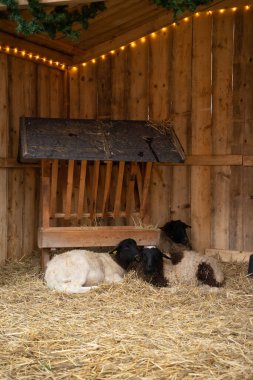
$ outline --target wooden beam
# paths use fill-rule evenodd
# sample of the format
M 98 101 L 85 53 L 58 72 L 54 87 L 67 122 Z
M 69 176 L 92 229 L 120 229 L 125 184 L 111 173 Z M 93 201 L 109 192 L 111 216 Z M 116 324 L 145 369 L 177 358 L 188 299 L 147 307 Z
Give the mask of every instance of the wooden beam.
M 76 6 L 80 4 L 84 4 L 93 3 L 101 1 L 101 0 L 59 0 L 40 0 L 40 4 L 52 6 L 67 5 L 73 6 L 74 5 Z M 26 8 L 28 5 L 28 1 L 26 0 L 18 0 L 18 4 L 21 9 L 24 8 Z M 2 10 L 6 9 L 6 6 L 4 4 L 0 4 L 0 10 Z
M 38 232 L 38 244 L 39 248 L 81 247 L 114 246 L 124 239 L 129 238 L 135 239 L 138 245 L 158 245 L 160 237 L 160 229 L 141 228 L 128 226 L 112 226 L 108 227 L 103 226 L 101 227 L 58 227 L 40 228 Z
M 172 16 L 166 14 L 162 16 L 146 23 L 137 28 L 130 30 L 107 41 L 94 46 L 94 47 L 89 49 L 82 54 L 77 56 L 74 56 L 73 60 L 74 64 L 77 64 L 100 56 L 103 54 L 107 53 L 112 50 L 118 49 L 121 46 L 126 45 L 132 42 L 161 28 L 165 25 L 168 25 L 172 20 Z
M 27 164 L 18 163 L 16 159 L 12 158 L 0 158 L 0 168 L 19 168 L 23 169 L 26 168 L 32 168 L 32 167 L 36 168 L 40 168 L 40 164 L 38 163 L 25 163 Z
M 117 33 L 115 37 L 107 41 L 94 45 L 94 47 L 87 49 L 84 45 L 83 48 L 86 51 L 82 54 L 75 55 L 73 59 L 73 63 L 76 64 L 98 57 L 112 50 L 118 49 L 120 46 L 129 44 L 129 43 L 158 30 L 173 23 L 174 21 L 172 12 L 167 12 L 162 15 L 158 17 L 154 12 L 153 20 L 152 18 L 143 23 L 140 23 L 139 27 L 130 29 L 121 34 Z M 234 7 L 238 6 L 238 0 L 216 0 L 211 3 L 204 6 L 198 7 L 198 11 L 213 10 L 223 8 L 227 8 Z M 246 5 L 251 5 L 253 0 L 240 0 L 240 7 Z M 188 16 L 188 17 L 193 14 L 190 12 L 185 12 L 177 18 L 180 20 Z
M 20 50 L 25 50 L 26 52 L 40 55 L 41 57 L 45 57 L 53 60 L 58 61 L 67 65 L 72 65 L 72 57 L 69 55 L 61 53 L 59 51 L 51 49 L 45 47 L 32 42 L 30 42 L 22 38 L 5 32 L 4 28 L 0 28 L 0 44 L 8 45 L 8 46 L 12 47 L 16 47 Z
M 231 155 L 227 154 L 229 155 L 190 155 L 186 156 L 186 160 L 183 164 L 177 163 L 172 164 L 170 163 L 165 163 L 157 164 L 159 163 L 154 163 L 154 165 L 173 165 L 186 166 L 184 165 L 191 166 L 241 166 L 243 163 L 243 156 L 241 155 Z
M 154 165 L 171 166 L 242 166 L 240 165 L 247 166 L 253 166 L 253 155 L 247 155 L 243 156 L 241 155 L 188 155 L 184 163 L 154 163 Z M 24 164 L 18 163 L 16 159 L 8 158 L 0 158 L 0 168 L 30 168 L 32 167 L 37 168 L 41 167 L 39 163 L 26 163 Z
M 244 156 L 243 157 L 243 166 L 253 166 L 253 155 L 246 155 Z
M 226 262 L 248 262 L 249 260 L 250 255 L 252 255 L 253 253 L 253 251 L 245 251 L 233 250 L 213 249 L 206 249 L 205 251 L 205 255 L 208 256 L 217 256 L 221 261 Z

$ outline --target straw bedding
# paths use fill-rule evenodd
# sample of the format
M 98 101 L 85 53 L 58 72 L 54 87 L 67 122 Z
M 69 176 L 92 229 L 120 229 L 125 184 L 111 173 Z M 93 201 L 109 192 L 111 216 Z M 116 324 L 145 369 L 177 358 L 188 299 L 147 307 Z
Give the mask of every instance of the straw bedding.
M 33 257 L 20 262 L 10 262 L 1 269 L 0 282 L 0 379 L 88 379 L 165 379 L 252 379 L 253 357 L 253 310 L 252 297 L 253 279 L 246 277 L 247 268 L 245 264 L 223 264 L 227 280 L 225 289 L 211 290 L 205 287 L 179 286 L 171 288 L 154 288 L 138 279 L 131 272 L 122 284 L 104 285 L 86 294 L 68 295 L 51 291 L 44 286 L 37 262 Z

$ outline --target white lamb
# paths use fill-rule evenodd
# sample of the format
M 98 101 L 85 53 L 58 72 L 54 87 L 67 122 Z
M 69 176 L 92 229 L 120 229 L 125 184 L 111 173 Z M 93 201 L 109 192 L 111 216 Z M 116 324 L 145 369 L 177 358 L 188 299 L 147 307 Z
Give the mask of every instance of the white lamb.
M 108 253 L 101 253 L 84 250 L 73 250 L 54 256 L 47 266 L 45 273 L 45 281 L 47 286 L 52 289 L 69 293 L 84 293 L 102 283 L 110 283 L 122 281 L 128 267 L 132 262 L 138 256 L 139 252 L 136 243 L 133 239 L 127 239 L 122 241 L 114 251 L 115 255 L 113 257 Z

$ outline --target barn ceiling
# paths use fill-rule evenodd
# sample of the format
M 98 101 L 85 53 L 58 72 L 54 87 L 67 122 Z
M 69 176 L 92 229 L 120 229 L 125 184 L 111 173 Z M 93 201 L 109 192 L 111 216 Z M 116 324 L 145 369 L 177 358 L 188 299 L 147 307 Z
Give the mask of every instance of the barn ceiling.
M 51 39 L 45 35 L 39 35 L 26 37 L 19 35 L 15 32 L 15 24 L 10 21 L 0 20 L 0 43 L 11 46 L 17 46 L 21 49 L 45 55 L 70 65 L 77 64 L 90 59 L 101 55 L 128 43 L 168 25 L 173 22 L 173 15 L 162 7 L 158 7 L 149 0 L 106 0 L 107 9 L 99 14 L 96 18 L 90 21 L 88 30 L 82 30 L 78 24 L 76 27 L 80 32 L 80 39 L 75 41 L 65 38 L 61 35 L 57 35 L 55 39 Z M 200 10 L 224 7 L 229 7 L 238 5 L 238 1 L 234 0 L 214 0 L 212 5 L 201 7 Z M 241 0 L 240 5 L 251 3 L 251 0 Z M 79 7 L 70 2 L 72 8 Z

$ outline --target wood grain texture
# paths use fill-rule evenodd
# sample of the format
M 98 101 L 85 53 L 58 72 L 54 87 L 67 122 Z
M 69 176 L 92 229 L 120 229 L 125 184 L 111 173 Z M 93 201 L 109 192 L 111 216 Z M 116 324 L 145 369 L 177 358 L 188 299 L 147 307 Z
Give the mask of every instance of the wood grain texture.
M 9 112 L 8 95 L 8 60 L 7 55 L 0 54 L 0 89 L 1 87 L 0 99 L 0 157 L 4 158 L 8 157 L 8 134 L 9 120 L 8 116 Z M 5 168 L 1 168 L 0 171 L 0 205 L 1 203 L 0 212 L 0 263 L 3 264 L 7 257 L 7 224 L 8 196 L 8 172 Z
M 173 45 L 172 68 L 173 72 L 172 83 L 172 113 L 173 125 L 186 154 L 190 152 L 191 146 L 191 101 L 192 85 L 191 81 L 192 69 L 192 19 L 188 22 L 181 22 L 181 24 L 174 28 L 173 37 Z M 173 167 L 172 172 L 172 179 L 171 210 L 171 217 L 176 220 L 179 219 L 189 224 L 190 224 L 190 169 L 186 167 Z
M 172 53 L 173 33 L 172 29 L 168 29 L 166 32 L 162 32 L 155 37 L 150 37 L 149 72 L 150 76 L 149 87 L 149 106 L 150 112 L 149 117 L 154 120 L 165 120 L 169 118 L 171 111 L 170 107 L 171 99 L 172 73 L 172 69 L 171 65 L 172 61 Z M 171 203 L 171 176 L 172 172 L 171 168 L 154 166 L 152 172 L 150 187 L 150 197 L 148 205 L 149 211 L 149 219 L 146 214 L 145 222 L 161 226 L 170 219 Z
M 233 117 L 231 143 L 231 152 L 234 154 L 243 154 L 243 139 L 244 131 L 246 98 L 245 87 L 245 51 L 246 47 L 245 40 L 245 29 L 244 25 L 245 19 L 245 13 L 240 11 L 235 14 L 234 33 L 234 44 L 233 67 Z M 230 235 L 229 248 L 233 250 L 243 250 L 243 169 L 240 167 L 231 167 L 231 173 L 230 200 L 230 217 L 229 231 Z
M 243 68 L 245 79 L 243 80 L 244 90 L 244 120 L 245 120 L 243 136 L 243 154 L 245 155 L 253 153 L 253 80 L 253 39 L 252 41 L 253 25 L 252 21 L 253 17 L 252 7 L 249 11 L 244 13 L 244 33 L 243 44 L 244 70 Z M 251 227 L 253 215 L 253 167 L 242 168 L 243 174 L 243 245 L 242 249 L 247 251 L 252 250 L 253 244 L 253 236 Z
M 53 159 L 80 160 L 84 159 L 91 160 L 101 160 L 147 162 L 183 162 L 184 158 L 184 153 L 178 140 L 172 128 L 168 128 L 165 135 L 153 128 L 145 121 L 91 120 L 63 119 L 23 118 L 21 121 L 21 156 L 23 161 L 33 159 Z
M 211 49 L 212 23 L 211 15 L 209 18 L 203 17 L 198 17 L 193 20 L 193 49 L 192 72 L 192 154 L 211 154 L 212 150 L 211 139 Z M 211 188 L 210 167 L 192 167 L 191 172 L 191 235 L 193 248 L 203 253 L 205 248 L 210 247 L 211 231 L 211 211 L 210 207 L 211 201 Z
M 213 45 L 212 49 L 213 53 L 212 78 L 213 78 L 212 125 L 212 146 L 213 154 L 231 154 L 231 149 L 230 144 L 232 132 L 232 116 L 233 110 L 232 103 L 233 63 L 233 39 L 234 17 L 234 13 L 230 13 L 224 17 L 220 17 L 220 14 L 214 16 L 213 21 Z M 212 168 L 212 225 L 211 229 L 212 247 L 229 249 L 229 227 L 230 223 L 229 218 L 229 196 L 231 180 L 231 168 L 228 166 L 222 166 Z
M 114 246 L 124 239 L 128 238 L 132 238 L 136 241 L 138 245 L 157 245 L 160 237 L 160 230 L 148 228 L 147 229 L 128 226 L 115 226 L 105 227 L 62 227 L 40 228 L 39 231 L 38 244 L 40 248 L 61 247 L 81 247 Z

